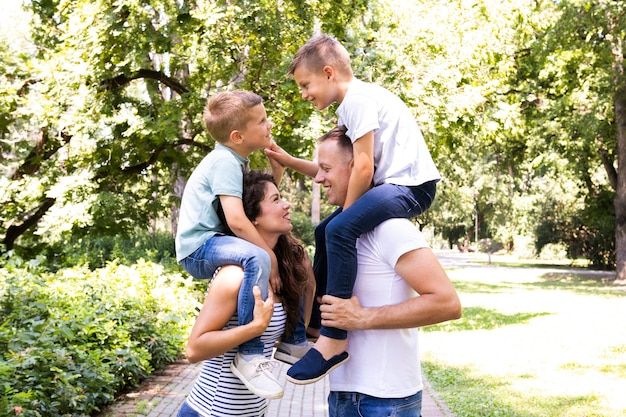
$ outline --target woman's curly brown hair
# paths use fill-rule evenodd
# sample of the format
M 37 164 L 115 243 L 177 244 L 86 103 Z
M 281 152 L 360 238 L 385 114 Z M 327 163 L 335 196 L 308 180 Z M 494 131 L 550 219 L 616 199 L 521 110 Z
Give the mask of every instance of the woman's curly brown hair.
M 293 333 L 301 313 L 300 304 L 307 278 L 307 272 L 305 268 L 304 257 L 308 256 L 303 247 L 302 242 L 289 232 L 280 236 L 274 250 L 278 263 L 279 273 L 282 284 L 281 292 L 276 293 L 282 297 L 283 307 L 287 314 L 285 332 L 284 336 L 287 337 Z M 266 188 L 268 183 L 276 184 L 272 176 L 260 171 L 251 171 L 244 174 L 243 206 L 246 216 L 253 222 L 260 214 L 260 204 L 265 196 Z

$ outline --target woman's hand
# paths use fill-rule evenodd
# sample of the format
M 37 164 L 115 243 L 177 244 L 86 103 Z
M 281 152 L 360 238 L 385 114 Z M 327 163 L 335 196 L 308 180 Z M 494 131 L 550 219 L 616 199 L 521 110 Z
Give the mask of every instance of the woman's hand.
M 263 302 L 260 289 L 258 286 L 254 286 L 253 291 L 255 302 L 253 313 L 253 320 L 251 323 L 257 325 L 260 331 L 259 335 L 262 334 L 269 325 L 273 314 L 274 302 L 273 291 L 270 285 L 270 290 L 269 288 L 267 299 Z

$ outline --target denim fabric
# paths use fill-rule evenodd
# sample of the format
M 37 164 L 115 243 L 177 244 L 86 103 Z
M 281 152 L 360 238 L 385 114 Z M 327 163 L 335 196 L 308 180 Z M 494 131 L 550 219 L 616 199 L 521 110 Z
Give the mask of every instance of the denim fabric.
M 436 181 L 431 181 L 418 186 L 410 187 L 391 184 L 382 184 L 369 190 L 347 209 L 341 213 L 341 208 L 331 214 L 331 219 L 325 219 L 316 229 L 316 245 L 318 236 L 322 231 L 321 227 L 325 227 L 326 271 L 327 275 L 326 284 L 326 294 L 346 299 L 351 298 L 356 277 L 357 266 L 356 240 L 362 234 L 372 230 L 381 223 L 392 218 L 410 218 L 420 214 L 430 207 L 434 198 L 436 190 Z M 341 329 L 322 327 L 320 334 L 335 339 L 347 339 L 347 332 Z M 321 249 L 317 245 L 316 254 Z
M 194 410 L 188 405 L 186 401 L 185 400 L 181 406 L 177 414 L 177 417 L 202 417 L 199 413 Z
M 196 279 L 206 279 L 211 278 L 218 267 L 229 265 L 240 265 L 244 271 L 244 277 L 239 291 L 237 312 L 239 325 L 250 323 L 253 319 L 254 301 L 252 290 L 255 285 L 260 287 L 263 300 L 267 298 L 271 263 L 268 253 L 256 245 L 236 237 L 224 235 L 219 235 L 211 238 L 202 246 L 180 263 L 184 269 Z M 240 354 L 263 354 L 263 344 L 259 336 L 239 345 Z
M 298 345 L 303 343 L 307 341 L 305 324 L 304 323 L 304 317 L 303 304 L 301 301 L 300 316 L 298 321 L 294 330 L 293 334 L 288 337 L 284 337 L 282 340 L 283 343 Z
M 329 417 L 417 417 L 421 417 L 422 399 L 422 391 L 408 397 L 400 398 L 379 398 L 359 393 L 351 392 L 336 392 L 332 391 L 329 395 L 328 401 L 329 405 Z

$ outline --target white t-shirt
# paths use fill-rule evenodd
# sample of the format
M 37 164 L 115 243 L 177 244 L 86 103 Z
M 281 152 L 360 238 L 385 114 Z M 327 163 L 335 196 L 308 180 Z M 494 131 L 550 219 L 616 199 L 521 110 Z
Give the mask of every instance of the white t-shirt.
M 410 110 L 400 98 L 385 88 L 371 83 L 367 83 L 355 78 L 351 82 L 343 100 L 336 110 L 339 125 L 346 125 L 347 135 L 353 142 L 370 131 L 374 130 L 374 185 L 389 183 L 408 186 L 419 185 L 432 180 L 439 180 L 440 176 L 417 123 Z
M 357 392 L 381 398 L 399 398 L 415 394 L 423 388 L 419 355 L 418 328 L 405 329 L 361 330 L 348 332 L 348 351 L 351 358 L 329 375 L 331 391 Z M 358 269 L 354 292 L 363 307 L 374 307 L 396 304 L 419 296 L 394 270 L 397 260 L 404 254 L 418 248 L 428 247 L 426 240 L 420 231 L 407 219 L 391 219 L 384 222 L 373 230 L 362 235 L 357 241 Z
M 237 352 L 237 347 L 213 359 L 204 361 L 201 372 L 186 400 L 187 404 L 193 409 L 205 417 L 230 417 L 234 416 L 251 417 L 263 416 L 268 409 L 268 401 L 252 393 L 235 374 L 231 372 L 230 366 Z M 282 303 L 275 303 L 272 319 L 266 331 L 261 335 L 261 339 L 264 344 L 264 356 L 271 360 L 274 344 L 282 335 L 285 329 L 286 313 L 283 309 Z M 226 329 L 238 326 L 238 318 L 236 312 L 225 328 Z

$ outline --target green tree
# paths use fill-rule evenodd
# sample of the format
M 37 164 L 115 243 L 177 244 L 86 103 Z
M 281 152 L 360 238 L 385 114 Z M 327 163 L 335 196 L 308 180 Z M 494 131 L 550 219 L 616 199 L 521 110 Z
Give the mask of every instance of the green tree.
M 606 254 L 597 257 L 588 252 L 584 255 L 609 266 L 617 265 L 617 279 L 626 279 L 626 109 L 624 82 L 624 36 L 626 29 L 624 1 L 584 1 L 539 2 L 535 13 L 524 23 L 525 48 L 520 49 L 518 56 L 517 90 L 523 103 L 529 134 L 535 138 L 527 143 L 542 162 L 550 164 L 552 169 L 577 181 L 584 204 L 581 212 L 567 221 L 579 220 L 570 231 L 566 240 L 573 242 L 582 239 L 590 239 L 592 251 Z M 601 209 L 607 196 L 614 194 L 614 210 Z M 607 220 L 614 216 L 615 228 L 606 227 Z M 590 232 L 582 235 L 576 231 L 585 229 Z
M 30 39 L 35 48 L 32 54 L 21 55 L 8 48 L 0 54 L 5 71 L 0 87 L 8 93 L 1 98 L 0 132 L 3 140 L 3 186 L 0 234 L 5 249 L 19 248 L 39 251 L 39 245 L 62 239 L 69 234 L 125 234 L 137 227 L 146 228 L 177 205 L 184 179 L 213 145 L 202 128 L 201 113 L 207 96 L 219 90 L 235 88 L 253 90 L 264 97 L 268 111 L 276 126 L 273 133 L 277 141 L 295 155 L 311 155 L 312 138 L 301 135 L 299 129 L 306 124 L 313 109 L 297 96 L 295 85 L 285 75 L 290 56 L 318 27 L 341 38 L 351 22 L 367 8 L 367 1 L 275 2 L 270 0 L 219 2 L 140 0 L 109 1 L 65 0 L 44 1 L 34 0 L 28 6 L 32 19 Z M 264 159 L 260 153 L 253 158 L 253 166 L 264 166 Z

